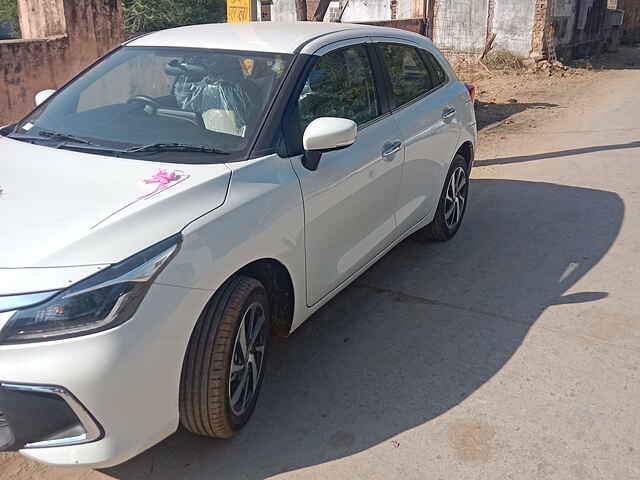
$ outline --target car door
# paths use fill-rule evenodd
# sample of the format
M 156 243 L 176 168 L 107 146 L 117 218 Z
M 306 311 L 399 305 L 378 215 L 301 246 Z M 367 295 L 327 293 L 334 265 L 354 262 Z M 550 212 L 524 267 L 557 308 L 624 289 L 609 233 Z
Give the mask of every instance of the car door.
M 296 102 L 297 115 L 301 133 L 312 120 L 321 117 L 339 117 L 351 119 L 358 124 L 358 134 L 356 142 L 348 148 L 324 153 L 316 170 L 312 172 L 303 165 L 301 155 L 293 158 L 292 164 L 299 178 L 304 202 L 308 305 L 313 305 L 359 270 L 392 242 L 396 234 L 395 215 L 398 191 L 401 182 L 402 152 L 400 145 L 400 131 L 396 123 L 382 106 L 379 90 L 381 80 L 374 72 L 371 60 L 372 50 L 366 45 L 367 39 L 360 43 L 348 42 L 332 46 L 330 51 L 321 51 L 314 65 L 310 70 Z
M 405 152 L 401 187 L 399 191 L 397 221 L 399 234 L 409 229 L 434 210 L 437 205 L 449 164 L 455 153 L 460 135 L 460 125 L 456 118 L 455 106 L 456 94 L 449 87 L 451 81 L 432 53 L 411 44 L 396 40 L 375 38 L 378 55 L 386 71 L 386 76 L 389 83 L 390 103 L 394 118 L 403 133 L 402 141 Z

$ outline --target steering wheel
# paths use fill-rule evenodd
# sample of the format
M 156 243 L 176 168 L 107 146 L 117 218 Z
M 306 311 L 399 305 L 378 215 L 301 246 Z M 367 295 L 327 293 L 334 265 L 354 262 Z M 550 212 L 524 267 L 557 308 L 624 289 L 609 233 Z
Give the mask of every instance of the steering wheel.
M 160 105 L 157 101 L 150 97 L 145 95 L 137 95 L 130 98 L 127 102 L 128 104 L 135 103 L 141 103 L 145 104 L 145 111 L 150 114 L 155 114 L 160 106 Z M 151 107 L 151 111 L 148 111 L 146 108 L 147 106 Z

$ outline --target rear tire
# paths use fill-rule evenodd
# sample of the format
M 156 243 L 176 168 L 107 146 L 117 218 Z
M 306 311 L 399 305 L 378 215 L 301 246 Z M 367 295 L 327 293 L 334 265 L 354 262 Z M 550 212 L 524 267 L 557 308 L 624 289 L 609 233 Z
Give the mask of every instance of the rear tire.
M 228 438 L 237 433 L 248 421 L 255 407 L 263 379 L 269 337 L 270 307 L 265 287 L 258 281 L 247 276 L 235 276 L 216 293 L 199 319 L 190 339 L 183 367 L 180 389 L 180 419 L 183 426 L 193 433 L 207 437 Z
M 446 241 L 452 238 L 457 232 L 461 225 L 468 202 L 469 184 L 469 167 L 465 158 L 458 153 L 454 158 L 447 175 L 433 221 L 422 229 L 417 232 L 417 238 L 422 241 Z

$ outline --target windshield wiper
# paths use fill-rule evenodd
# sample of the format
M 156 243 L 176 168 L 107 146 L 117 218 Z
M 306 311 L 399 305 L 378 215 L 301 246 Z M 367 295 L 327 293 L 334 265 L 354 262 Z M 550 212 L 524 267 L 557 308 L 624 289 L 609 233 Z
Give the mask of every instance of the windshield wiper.
M 167 152 L 171 151 L 182 152 L 190 152 L 209 153 L 221 155 L 229 155 L 229 152 L 212 147 L 191 145 L 178 143 L 157 143 L 139 146 L 126 149 L 114 149 L 99 145 L 83 138 L 63 133 L 44 130 L 40 130 L 38 136 L 19 134 L 20 135 L 12 134 L 7 135 L 11 138 L 26 141 L 51 140 L 59 140 L 63 142 L 55 148 L 74 148 L 73 145 L 67 145 L 66 142 L 71 142 L 85 146 L 87 147 L 76 146 L 75 148 L 95 149 L 101 152 L 114 154 L 118 156 L 125 154 L 152 152 Z
M 31 135 L 20 134 L 13 132 L 7 135 L 10 138 L 26 141 L 60 141 L 61 143 L 55 147 L 59 148 L 66 146 L 66 142 L 70 142 L 83 145 L 88 145 L 94 147 L 105 148 L 101 146 L 83 138 L 68 134 L 44 130 L 39 131 L 37 136 Z
M 40 130 L 38 133 L 39 136 L 62 141 L 66 141 L 83 144 L 90 145 L 96 145 L 90 141 L 83 138 L 72 135 L 59 132 L 44 130 Z
M 132 147 L 123 151 L 127 153 L 150 152 L 163 152 L 167 151 L 190 152 L 210 153 L 222 155 L 229 155 L 229 152 L 212 147 L 191 145 L 178 143 L 156 143 L 154 144 L 145 145 L 137 147 Z

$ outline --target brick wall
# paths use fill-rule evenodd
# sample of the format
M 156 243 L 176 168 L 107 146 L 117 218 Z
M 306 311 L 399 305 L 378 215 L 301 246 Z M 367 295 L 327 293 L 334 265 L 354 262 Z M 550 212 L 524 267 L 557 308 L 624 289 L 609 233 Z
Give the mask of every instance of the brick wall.
M 542 57 L 544 52 L 544 37 L 546 30 L 546 25 L 549 5 L 547 0 L 536 0 L 535 6 L 534 21 L 533 27 L 531 49 L 533 57 Z

